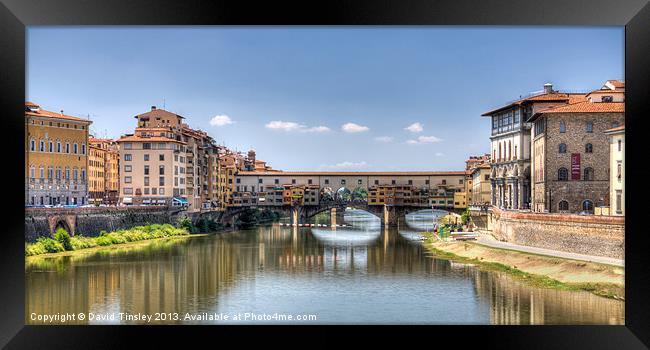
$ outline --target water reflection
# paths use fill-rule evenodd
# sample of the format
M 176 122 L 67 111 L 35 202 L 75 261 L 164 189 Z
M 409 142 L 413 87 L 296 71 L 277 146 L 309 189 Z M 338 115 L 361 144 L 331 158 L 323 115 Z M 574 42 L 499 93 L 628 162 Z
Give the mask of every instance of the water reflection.
M 29 320 L 31 313 L 46 314 L 87 312 L 114 315 L 120 312 L 149 314 L 160 313 L 200 314 L 205 312 L 229 314 L 246 313 L 314 314 L 318 317 L 315 323 L 505 324 L 622 324 L 624 303 L 583 292 L 570 292 L 528 287 L 503 274 L 483 272 L 471 266 L 430 258 L 415 236 L 425 219 L 407 221 L 410 227 L 397 230 L 382 229 L 377 219 L 355 211 L 345 215 L 346 222 L 353 224 L 353 228 L 319 229 L 266 226 L 251 230 L 166 242 L 156 242 L 142 248 L 99 252 L 82 256 L 32 260 L 26 265 L 27 323 L 40 323 Z M 143 323 L 142 321 L 86 320 L 77 323 Z M 151 323 L 206 323 L 192 320 L 160 320 Z M 275 321 L 256 321 L 252 323 L 275 323 Z

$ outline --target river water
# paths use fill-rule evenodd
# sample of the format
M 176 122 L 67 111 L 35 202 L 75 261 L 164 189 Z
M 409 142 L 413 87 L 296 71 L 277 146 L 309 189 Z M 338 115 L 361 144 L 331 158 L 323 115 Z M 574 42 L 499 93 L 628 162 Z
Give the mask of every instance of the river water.
M 434 213 L 429 212 L 408 216 L 406 225 L 398 229 L 382 229 L 378 219 L 362 211 L 346 211 L 345 221 L 351 228 L 298 228 L 275 225 L 264 226 L 253 229 L 199 237 L 158 241 L 132 248 L 108 249 L 78 256 L 28 260 L 26 264 L 26 324 L 50 324 L 41 320 L 44 316 L 69 315 L 66 324 L 285 324 L 624 324 L 624 302 L 600 297 L 587 292 L 573 292 L 531 287 L 500 272 L 485 272 L 473 266 L 432 258 L 423 247 L 418 233 L 432 226 Z

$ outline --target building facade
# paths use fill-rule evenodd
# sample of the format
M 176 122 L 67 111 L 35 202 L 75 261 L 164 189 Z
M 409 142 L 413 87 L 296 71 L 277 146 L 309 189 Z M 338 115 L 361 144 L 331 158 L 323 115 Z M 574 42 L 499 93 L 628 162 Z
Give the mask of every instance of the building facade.
M 610 176 L 609 180 L 610 192 L 610 215 L 623 216 L 625 215 L 625 128 L 623 124 L 621 126 L 607 130 L 605 133 L 609 135 L 610 145 Z
M 88 130 L 91 120 L 65 115 L 62 111 L 57 113 L 41 109 L 39 105 L 29 102 L 25 102 L 25 205 L 83 205 L 88 203 L 88 180 L 87 176 L 88 164 Z
M 609 189 L 610 173 L 610 140 L 605 131 L 624 124 L 624 102 L 603 102 L 611 99 L 592 98 L 590 93 L 581 101 L 545 109 L 534 113 L 528 120 L 532 125 L 533 190 L 532 195 L 533 211 L 540 212 L 594 213 L 596 207 L 609 207 L 610 197 Z
M 106 150 L 100 147 L 90 137 L 89 141 L 88 168 L 88 189 L 89 203 L 98 205 L 103 204 L 105 195 L 106 157 Z
M 519 99 L 504 106 L 483 114 L 483 116 L 490 117 L 492 122 L 491 143 L 491 161 L 492 205 L 505 209 L 529 209 L 531 200 L 531 125 L 527 120 L 534 114 L 541 110 L 555 106 L 568 104 L 584 98 L 584 94 L 573 94 L 554 91 L 551 84 L 545 84 L 543 92 Z
M 90 137 L 89 142 L 90 156 L 89 161 L 89 179 L 92 188 L 93 177 L 98 176 L 100 173 L 104 175 L 96 181 L 103 182 L 103 187 L 99 186 L 89 191 L 92 198 L 94 192 L 102 192 L 94 195 L 95 202 L 108 205 L 113 205 L 117 204 L 119 196 L 119 185 L 120 181 L 119 174 L 119 153 L 117 141 L 110 139 L 103 139 Z M 103 169 L 100 167 L 94 169 L 90 169 L 94 165 L 92 164 L 103 163 Z M 93 162 L 93 154 L 102 156 L 96 160 L 97 163 Z
M 483 205 L 491 203 L 491 196 L 492 184 L 490 179 L 491 171 L 491 167 L 489 163 L 481 164 L 475 167 L 471 170 L 472 184 L 472 195 L 470 200 L 470 204 L 477 205 Z

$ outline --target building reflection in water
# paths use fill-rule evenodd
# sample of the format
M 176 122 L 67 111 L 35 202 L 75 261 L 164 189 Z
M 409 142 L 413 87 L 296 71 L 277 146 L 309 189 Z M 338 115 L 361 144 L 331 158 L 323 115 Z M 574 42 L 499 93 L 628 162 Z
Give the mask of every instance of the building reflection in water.
M 156 242 L 137 248 L 111 249 L 81 256 L 29 260 L 26 267 L 27 324 L 31 314 L 81 313 L 198 313 L 256 307 L 277 304 L 280 309 L 295 306 L 299 311 L 311 307 L 321 313 L 323 322 L 338 320 L 336 306 L 358 305 L 358 315 L 352 309 L 346 314 L 347 322 L 420 323 L 563 324 L 623 324 L 624 303 L 586 293 L 533 288 L 514 280 L 505 274 L 481 271 L 471 266 L 430 258 L 418 239 L 419 223 L 398 230 L 382 229 L 377 219 L 356 213 L 344 218 L 355 227 L 334 230 L 271 226 L 204 237 Z M 80 323 L 110 323 L 115 321 L 85 321 Z M 160 323 L 175 323 L 168 320 Z

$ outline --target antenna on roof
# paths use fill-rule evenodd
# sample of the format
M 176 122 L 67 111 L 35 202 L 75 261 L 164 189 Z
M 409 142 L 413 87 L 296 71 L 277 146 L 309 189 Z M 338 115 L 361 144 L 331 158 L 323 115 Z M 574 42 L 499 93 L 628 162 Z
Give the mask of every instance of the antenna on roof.
M 165 107 L 165 98 L 163 98 L 163 109 L 167 109 Z

